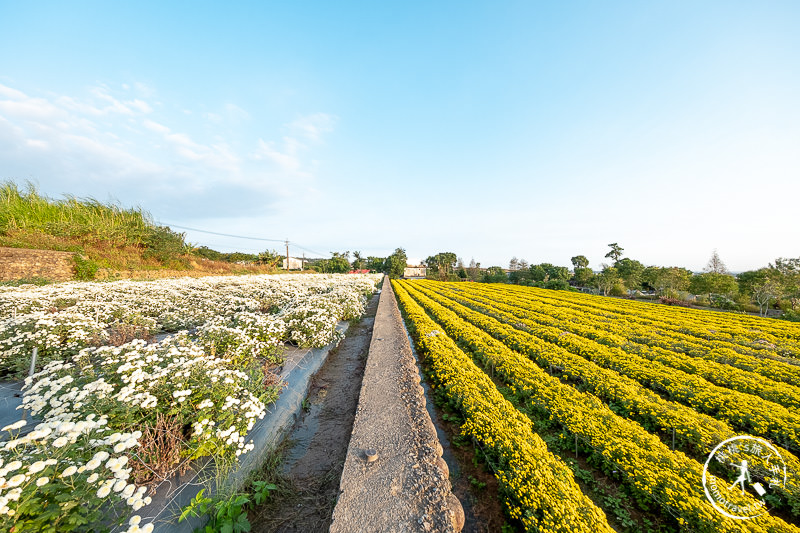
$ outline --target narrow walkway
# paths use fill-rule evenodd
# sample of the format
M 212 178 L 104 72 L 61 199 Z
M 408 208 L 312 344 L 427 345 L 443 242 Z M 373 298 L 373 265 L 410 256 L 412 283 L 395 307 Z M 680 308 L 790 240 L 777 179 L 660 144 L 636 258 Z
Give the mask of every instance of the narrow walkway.
M 458 531 L 463 523 L 463 512 L 457 499 L 451 494 L 446 463 L 441 458 L 441 448 L 433 425 L 427 411 L 418 373 L 389 280 L 385 278 L 376 317 L 355 420 L 340 485 L 341 493 L 334 511 L 330 533 L 373 532 Z

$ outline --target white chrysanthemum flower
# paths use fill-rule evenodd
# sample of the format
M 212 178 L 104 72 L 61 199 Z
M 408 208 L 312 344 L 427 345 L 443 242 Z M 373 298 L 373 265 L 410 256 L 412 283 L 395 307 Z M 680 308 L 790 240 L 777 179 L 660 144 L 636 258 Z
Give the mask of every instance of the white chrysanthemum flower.
M 109 495 L 111 491 L 111 487 L 110 485 L 106 483 L 99 488 L 96 494 L 100 498 L 104 498 Z
M 12 424 L 6 426 L 2 428 L 2 431 L 9 431 L 19 429 L 23 427 L 27 424 L 26 420 L 20 420 Z
M 44 486 L 46 484 L 50 481 L 49 477 L 44 476 L 44 477 L 39 478 L 36 483 L 37 486 L 40 487 Z
M 71 476 L 77 472 L 77 468 L 73 465 L 68 467 L 62 472 L 61 476 L 63 477 L 67 477 Z
M 7 482 L 8 487 L 15 487 L 19 485 L 25 481 L 26 477 L 24 474 L 18 474 L 14 476 L 9 480 Z

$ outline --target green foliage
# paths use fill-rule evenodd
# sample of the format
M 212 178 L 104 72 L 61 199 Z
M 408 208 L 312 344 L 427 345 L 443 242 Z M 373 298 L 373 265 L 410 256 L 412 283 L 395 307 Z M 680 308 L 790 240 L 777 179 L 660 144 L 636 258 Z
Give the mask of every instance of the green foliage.
M 99 266 L 95 261 L 87 258 L 80 254 L 73 254 L 74 272 L 75 279 L 82 281 L 89 281 L 95 279 Z
M 345 253 L 332 252 L 332 257 L 329 259 L 322 259 L 315 262 L 311 267 L 316 271 L 322 273 L 346 273 L 350 270 L 349 251 L 343 252 Z
M 594 284 L 600 289 L 604 295 L 608 295 L 615 286 L 619 285 L 621 279 L 616 268 L 611 266 L 605 265 L 601 273 L 594 277 Z
M 587 257 L 583 255 L 578 255 L 571 258 L 571 260 L 574 269 L 585 268 L 589 267 L 589 261 Z
M 153 257 L 163 264 L 171 264 L 180 260 L 187 250 L 185 235 L 154 223 L 150 214 L 140 208 L 124 208 L 116 204 L 102 203 L 92 198 L 78 198 L 68 195 L 60 200 L 53 200 L 40 194 L 31 182 L 23 190 L 11 181 L 0 182 L 0 245 L 9 234 L 24 235 L 8 242 L 11 246 L 31 246 L 79 252 L 101 244 L 119 247 L 133 247 L 141 249 L 143 258 Z M 41 236 L 49 236 L 50 240 L 42 240 Z
M 407 256 L 405 250 L 402 248 L 397 248 L 394 253 L 387 258 L 384 267 L 384 271 L 393 279 L 402 277 L 407 264 Z
M 266 502 L 271 492 L 277 490 L 277 485 L 270 483 L 266 481 L 253 481 L 254 497 L 254 503 L 257 505 L 261 505 Z
M 24 278 L 16 280 L 6 281 L 0 281 L 0 286 L 18 286 L 30 284 L 31 285 L 43 286 L 52 283 L 52 281 L 45 278 L 39 277 L 34 277 L 30 278 Z
M 549 281 L 544 284 L 544 288 L 554 290 L 569 290 L 570 286 L 568 282 L 562 279 L 554 279 Z
M 483 277 L 482 281 L 486 283 L 508 283 L 508 277 L 503 269 L 499 266 L 492 266 L 487 269 Z
M 668 291 L 684 291 L 688 290 L 692 274 L 690 270 L 679 267 L 661 267 L 651 266 L 644 268 L 641 277 L 641 284 L 643 288 L 654 290 L 663 295 Z
M 782 319 L 795 322 L 800 322 L 800 311 L 791 310 L 787 310 L 779 317 Z
M 619 281 L 613 285 L 608 293 L 612 296 L 625 296 L 629 293 L 626 287 L 623 283 Z
M 692 276 L 688 290 L 694 294 L 715 294 L 724 295 L 730 297 L 735 295 L 739 289 L 735 278 L 730 275 L 713 272 L 707 272 Z
M 432 277 L 434 279 L 447 280 L 450 274 L 454 272 L 455 267 L 457 260 L 456 254 L 451 252 L 441 252 L 433 256 L 429 257 L 422 262 L 428 267 L 428 277 Z
M 206 533 L 245 533 L 251 531 L 251 525 L 247 517 L 246 507 L 251 501 L 248 495 L 240 493 L 235 493 L 226 498 L 211 498 L 204 495 L 205 489 L 201 489 L 179 516 L 179 523 L 183 521 L 190 516 L 207 516 L 209 521 L 202 531 Z
M 619 243 L 609 243 L 610 251 L 604 256 L 607 258 L 612 258 L 615 264 L 621 259 L 622 253 L 625 250 L 617 244 Z
M 713 307 L 726 310 L 738 310 L 739 306 L 736 302 L 724 295 L 720 294 L 711 294 L 709 299 L 710 301 L 710 306 Z
M 540 264 L 529 266 L 529 279 L 535 282 L 547 282 L 553 280 L 568 280 L 570 276 L 568 268 L 553 265 L 549 263 L 542 263 Z
M 624 285 L 629 289 L 636 289 L 641 288 L 642 282 L 642 277 L 645 267 L 641 262 L 628 258 L 624 258 L 615 262 L 614 266 L 616 269 Z
M 365 269 L 367 264 L 367 260 L 363 258 L 360 251 L 354 251 L 353 254 L 354 259 L 352 265 L 353 270 L 360 270 Z
M 594 273 L 591 268 L 581 267 L 576 267 L 574 270 L 573 280 L 577 286 L 588 286 L 592 281 L 594 277 Z
M 375 257 L 370 255 L 366 260 L 365 267 L 372 272 L 384 272 L 385 262 L 386 264 L 386 258 Z

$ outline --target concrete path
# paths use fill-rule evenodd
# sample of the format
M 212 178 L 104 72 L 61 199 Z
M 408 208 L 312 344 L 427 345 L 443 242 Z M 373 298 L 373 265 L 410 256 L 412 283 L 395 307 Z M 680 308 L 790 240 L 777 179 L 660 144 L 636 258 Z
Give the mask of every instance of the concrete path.
M 330 533 L 372 532 L 459 531 L 463 524 L 463 511 L 459 502 L 451 493 L 446 463 L 441 459 L 442 448 L 437 439 L 435 429 L 427 411 L 419 374 L 389 280 L 384 279 L 357 410 L 340 486 L 341 493 L 334 511 Z

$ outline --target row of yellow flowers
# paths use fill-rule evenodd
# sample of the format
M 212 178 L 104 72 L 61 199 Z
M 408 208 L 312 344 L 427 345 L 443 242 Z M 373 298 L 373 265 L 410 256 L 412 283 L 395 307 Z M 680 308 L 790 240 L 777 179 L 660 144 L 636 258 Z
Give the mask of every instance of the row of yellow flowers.
M 398 299 L 418 348 L 430 365 L 436 385 L 442 388 L 453 403 L 457 404 L 466 420 L 460 429 L 466 435 L 474 438 L 499 462 L 496 475 L 501 485 L 510 496 L 506 500 L 509 514 L 522 522 L 528 531 L 599 532 L 612 532 L 604 513 L 583 494 L 574 479 L 571 470 L 548 450 L 544 442 L 532 431 L 531 422 L 501 395 L 489 377 L 478 368 L 409 296 L 403 288 L 393 282 Z
M 623 375 L 630 377 L 656 391 L 664 391 L 672 399 L 731 424 L 737 429 L 747 431 L 754 435 L 771 437 L 789 450 L 800 450 L 800 415 L 786 408 L 758 397 L 714 385 L 701 377 L 672 368 L 657 361 L 652 361 L 614 347 L 604 345 L 590 339 L 566 332 L 562 329 L 542 325 L 523 317 L 515 306 L 494 302 L 488 302 L 480 297 L 450 290 L 448 297 L 518 328 L 523 328 L 531 334 L 590 360 L 601 366 L 613 369 Z M 513 295 L 508 295 L 507 301 L 513 301 Z
M 771 358 L 778 357 L 763 346 L 757 349 L 726 342 L 709 340 L 677 331 L 678 328 L 668 329 L 655 320 L 635 315 L 625 316 L 602 310 L 560 298 L 557 292 L 534 288 L 515 290 L 510 287 L 498 286 L 486 288 L 500 293 L 513 292 L 528 301 L 532 307 L 540 308 L 547 313 L 557 313 L 559 309 L 566 308 L 591 320 L 594 327 L 609 330 L 623 330 L 625 337 L 634 342 L 659 347 L 709 361 L 715 361 L 764 376 L 773 380 L 793 384 L 800 383 L 800 366 Z M 624 306 L 626 302 L 619 302 Z
M 800 324 L 784 321 L 726 312 L 708 311 L 699 314 L 696 310 L 681 307 L 667 306 L 655 303 L 595 297 L 591 295 L 561 292 L 553 296 L 573 305 L 577 303 L 630 317 L 645 317 L 653 319 L 665 327 L 672 328 L 703 338 L 716 341 L 730 342 L 755 349 L 764 348 L 795 357 L 800 357 Z M 535 292 L 544 290 L 520 286 L 518 290 Z
M 594 340 L 601 344 L 629 352 L 703 378 L 712 383 L 733 390 L 758 396 L 764 399 L 792 409 L 800 409 L 800 387 L 781 382 L 777 382 L 738 368 L 714 361 L 698 359 L 660 347 L 629 341 L 632 329 L 628 324 L 603 323 L 574 308 L 565 306 L 550 306 L 515 295 L 512 302 L 508 294 L 494 290 L 478 290 L 469 293 L 484 297 L 493 302 L 507 302 L 515 307 L 514 314 L 542 325 L 562 329 L 582 337 Z
M 757 347 L 747 346 L 719 339 L 711 340 L 684 332 L 690 324 L 702 320 L 714 313 L 704 313 L 698 316 L 690 316 L 682 319 L 684 326 L 667 324 L 662 320 L 647 317 L 646 313 L 639 314 L 635 313 L 628 314 L 616 313 L 609 310 L 613 307 L 624 309 L 633 302 L 612 300 L 602 307 L 587 305 L 575 299 L 574 293 L 562 294 L 558 292 L 534 288 L 501 285 L 485 288 L 503 293 L 511 292 L 539 305 L 545 306 L 549 309 L 566 307 L 592 319 L 597 328 L 610 323 L 624 326 L 625 336 L 634 341 L 685 353 L 691 356 L 724 363 L 734 367 L 760 374 L 771 379 L 794 384 L 800 383 L 800 365 L 794 364 L 791 359 L 787 362 L 765 343 L 758 343 Z M 731 315 L 732 319 L 742 315 Z M 661 306 L 668 312 L 669 307 Z M 606 299 L 594 298 L 602 302 Z
M 549 375 L 527 358 L 515 352 L 482 330 L 460 319 L 456 314 L 426 297 L 408 284 L 404 284 L 450 335 L 496 369 L 509 385 L 524 392 L 530 399 L 543 407 L 564 427 L 581 438 L 602 455 L 604 459 L 622 472 L 630 486 L 660 503 L 664 509 L 674 515 L 682 528 L 705 531 L 800 531 L 796 527 L 768 514 L 744 523 L 724 517 L 713 509 L 703 496 L 701 480 L 702 466 L 681 452 L 673 452 L 657 438 L 645 431 L 637 424 L 616 415 L 593 395 L 580 392 Z
M 594 394 L 605 401 L 613 401 L 625 409 L 629 418 L 666 431 L 674 429 L 677 443 L 696 458 L 704 459 L 711 450 L 722 441 L 738 435 L 729 425 L 677 403 L 668 401 L 648 390 L 634 380 L 599 366 L 554 344 L 505 324 L 487 315 L 451 300 L 432 290 L 428 283 L 414 282 L 408 287 L 428 311 L 439 316 L 450 316 L 439 309 L 445 307 L 461 319 L 490 335 L 512 349 L 531 358 L 543 368 L 555 367 L 559 369 L 559 373 L 578 380 Z M 781 454 L 787 462 L 788 476 L 786 487 L 779 488 L 791 506 L 800 514 L 800 461 L 788 451 L 780 449 Z

